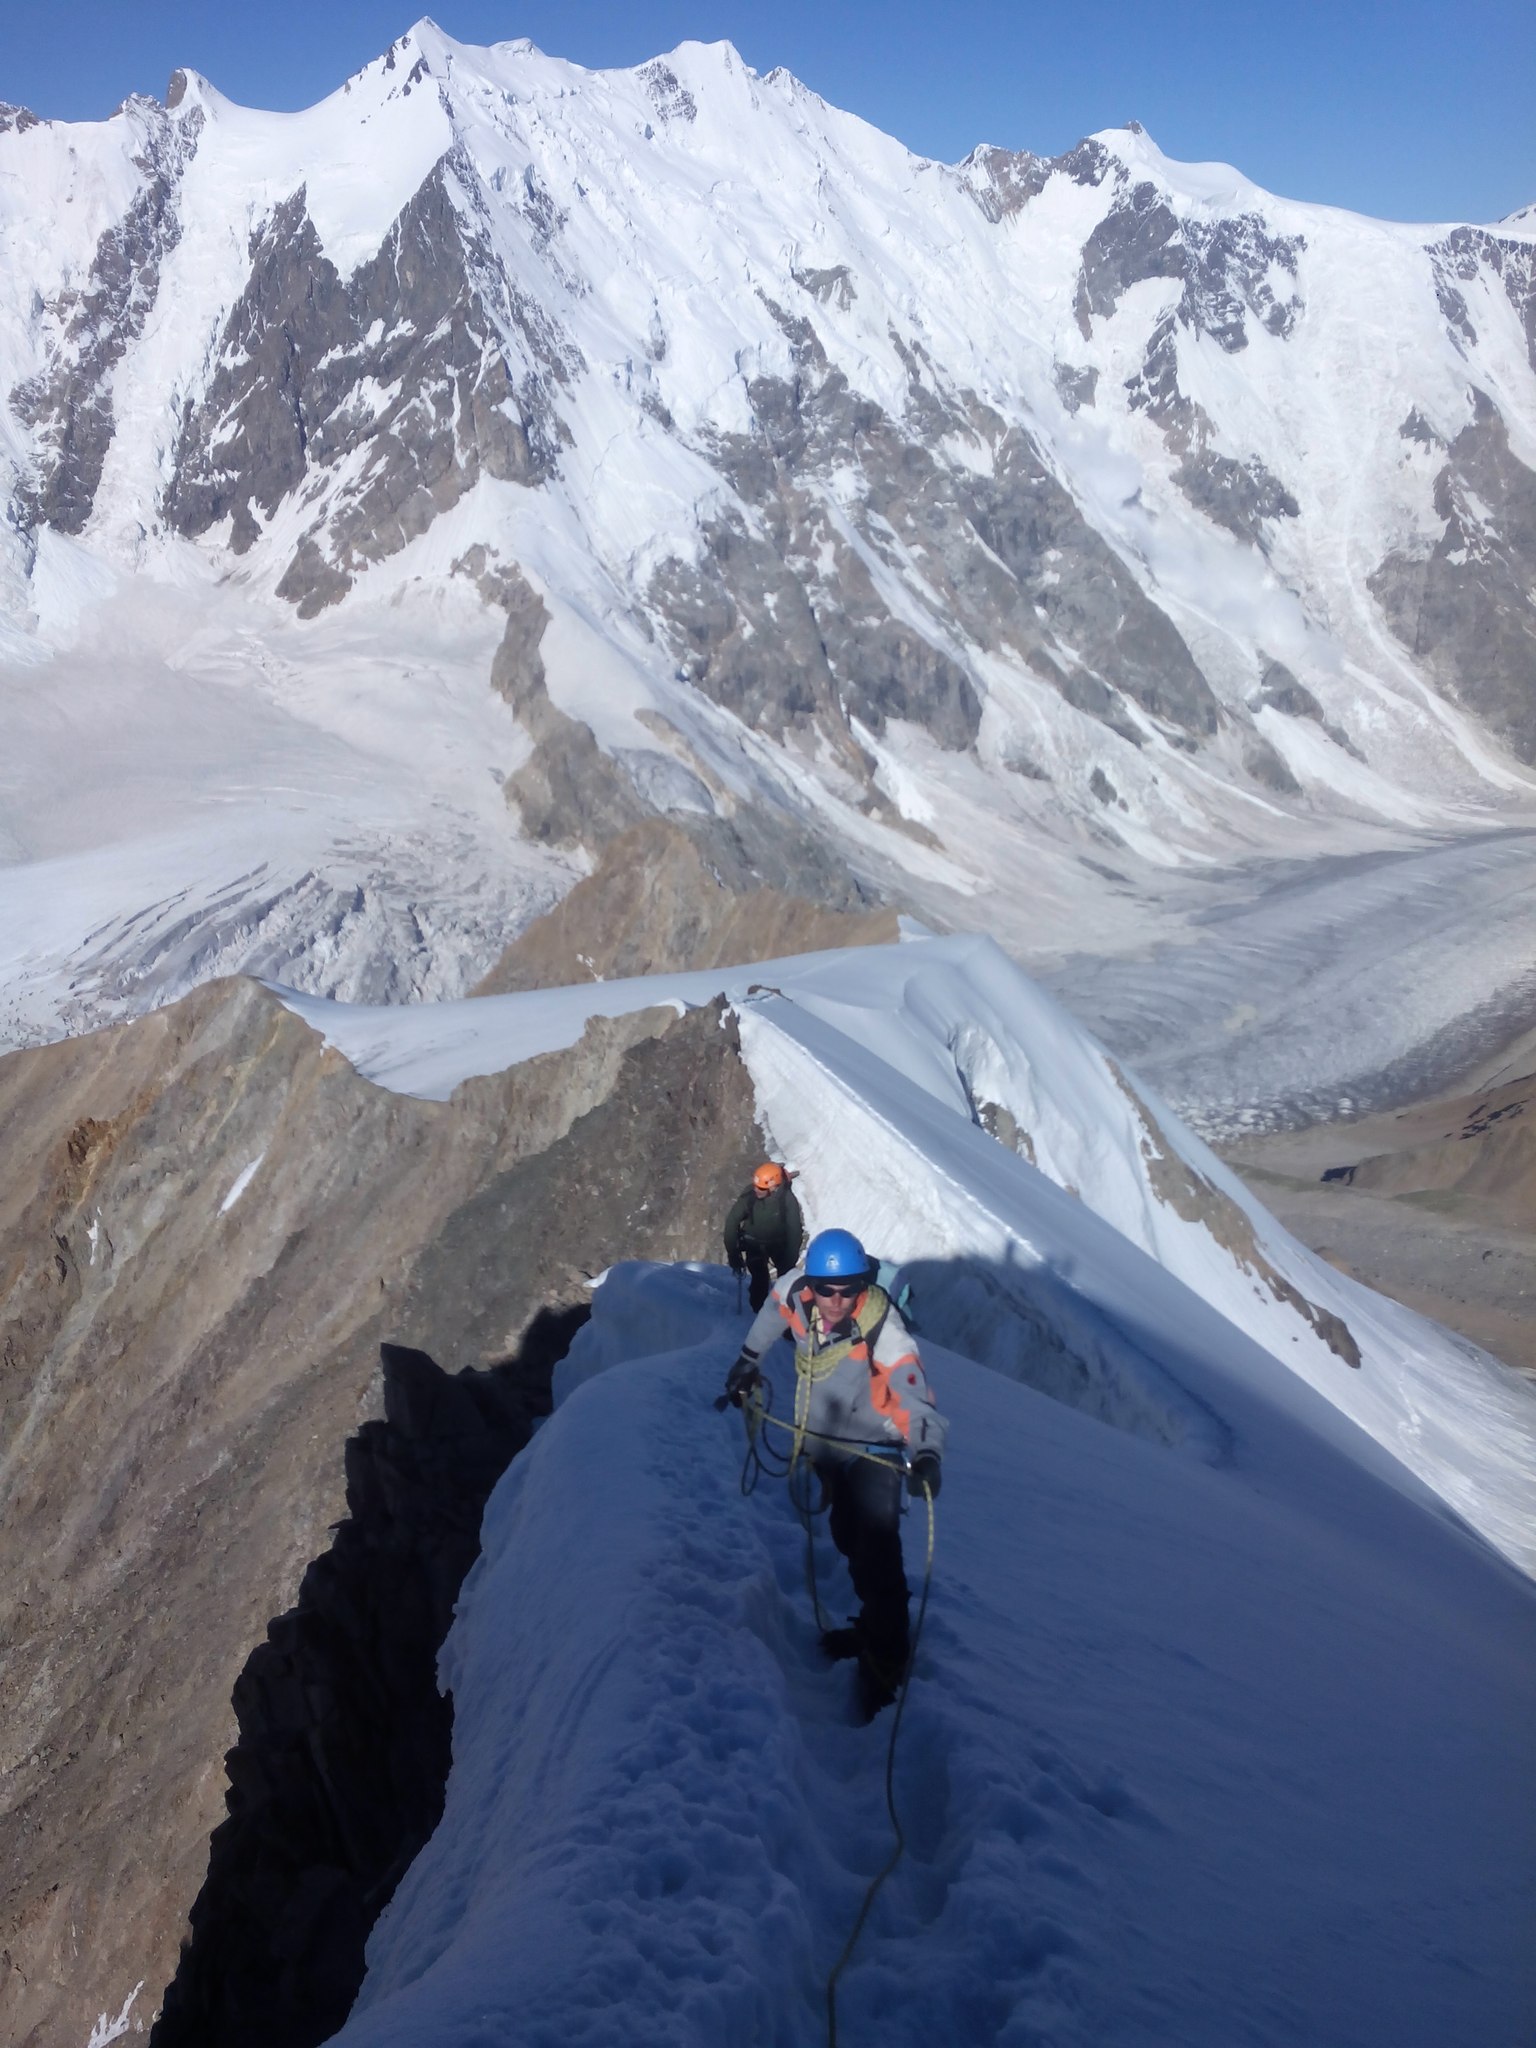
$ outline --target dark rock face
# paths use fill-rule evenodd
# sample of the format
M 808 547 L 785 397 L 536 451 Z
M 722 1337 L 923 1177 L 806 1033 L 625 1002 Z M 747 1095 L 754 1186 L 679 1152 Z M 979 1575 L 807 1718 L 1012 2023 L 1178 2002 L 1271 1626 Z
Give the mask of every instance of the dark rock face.
M 1319 724 L 1332 742 L 1357 759 L 1363 758 L 1358 747 L 1338 725 L 1326 719 L 1318 701 L 1282 662 L 1272 660 L 1267 663 L 1261 676 L 1255 707 L 1273 709 L 1289 717 L 1304 718 Z M 1290 793 L 1295 787 L 1294 780 L 1276 753 L 1255 733 L 1252 742 L 1269 756 L 1273 766 L 1267 770 L 1261 770 L 1248 763 L 1250 770 L 1278 790 Z M 1274 770 L 1279 771 L 1280 781 L 1273 780 Z
M 1246 772 L 1255 780 L 1279 794 L 1300 795 L 1301 786 L 1276 749 L 1257 732 L 1246 735 L 1243 750 L 1243 764 Z
M 1122 730 L 1114 714 L 1113 692 L 1124 693 L 1151 716 L 1190 734 L 1209 734 L 1217 727 L 1217 702 L 1174 625 L 1143 593 L 1022 434 L 1008 434 L 996 458 L 993 479 L 967 478 L 962 488 L 977 534 L 1011 574 L 1030 617 L 1038 619 L 1037 605 L 1054 634 L 1080 652 L 1079 669 L 1061 672 L 1063 693 L 1073 702 L 1072 677 L 1107 692 L 1101 709 L 1094 689 L 1083 706 Z M 1057 662 L 1037 656 L 1033 665 L 1047 675 Z
M 1501 236 L 1491 230 L 1463 225 L 1429 249 L 1439 304 L 1452 338 L 1475 346 L 1477 337 L 1461 287 L 1473 281 L 1486 269 L 1499 279 L 1523 327 L 1530 363 L 1536 369 L 1536 247 L 1527 241 Z
M 1315 697 L 1301 684 L 1288 667 L 1278 661 L 1270 661 L 1266 666 L 1260 680 L 1259 704 L 1287 715 L 1322 722 L 1322 710 Z
M 181 238 L 178 198 L 180 178 L 195 150 L 204 120 L 200 108 L 175 123 L 154 103 L 142 102 L 137 110 L 146 116 L 144 147 L 134 161 L 144 180 L 122 217 L 99 240 L 86 284 L 61 295 L 45 309 L 52 332 L 47 368 L 9 394 L 16 417 L 38 435 L 35 473 L 18 494 L 26 518 L 65 533 L 80 533 L 90 516 L 115 427 L 110 386 L 113 371 L 141 332 L 158 296 L 162 263 Z M 12 124 L 18 131 L 38 124 L 21 109 Z
M 1056 165 L 1052 160 L 1039 158 L 1028 152 L 1015 152 L 985 145 L 973 151 L 962 166 L 970 190 L 985 217 L 995 224 L 1018 212 L 1043 190 Z
M 821 303 L 833 305 L 844 311 L 850 309 L 858 295 L 851 271 L 847 265 L 840 264 L 829 268 L 794 270 L 792 274 L 796 282 Z
M 325 395 L 305 392 L 310 367 L 341 349 L 349 322 L 345 292 L 308 219 L 303 190 L 279 206 L 251 246 L 252 277 L 221 338 L 221 362 L 200 412 L 184 422 L 174 475 L 164 501 L 165 516 L 180 530 L 193 535 L 232 515 L 232 545 L 238 553 L 248 548 L 259 532 L 253 506 L 269 517 L 305 477 L 308 444 L 320 418 L 337 404 L 348 382 L 344 362 L 327 369 Z
M 1079 324 L 1087 335 L 1093 318 L 1109 318 L 1130 286 L 1154 278 L 1179 279 L 1184 286 L 1175 314 L 1180 325 L 1193 332 L 1209 334 L 1229 354 L 1248 346 L 1247 318 L 1257 318 L 1272 335 L 1289 335 L 1303 309 L 1298 292 L 1280 299 L 1271 280 L 1276 268 L 1295 281 L 1304 238 L 1271 235 L 1260 215 L 1237 215 L 1210 222 L 1179 220 L 1150 183 L 1142 182 L 1123 192 L 1084 244 L 1077 304 Z
M 560 710 L 549 698 L 540 644 L 550 619 L 546 605 L 515 567 L 496 578 L 490 594 L 507 615 L 507 625 L 492 666 L 491 682 L 519 716 L 535 743 L 531 757 L 507 780 L 506 795 L 517 806 L 526 836 L 556 846 L 600 847 L 647 815 L 647 809 L 622 767 L 600 749 L 589 727 Z
M 1221 450 L 1214 421 L 1178 385 L 1178 334 L 1207 335 L 1230 355 L 1248 348 L 1250 319 L 1278 338 L 1290 335 L 1304 308 L 1298 290 L 1281 297 L 1274 283 L 1276 275 L 1296 281 L 1304 238 L 1272 235 L 1259 215 L 1237 215 L 1214 221 L 1180 220 L 1148 182 L 1125 189 L 1085 243 L 1076 309 L 1080 330 L 1090 336 L 1094 319 L 1110 317 L 1131 286 L 1158 277 L 1182 282 L 1178 303 L 1153 330 L 1139 374 L 1128 382 L 1131 406 L 1144 410 L 1161 427 L 1171 449 L 1182 457 L 1175 477 L 1194 507 L 1243 539 L 1263 545 L 1265 522 L 1299 515 L 1295 495 L 1258 458 Z
M 1095 405 L 1099 373 L 1096 368 L 1058 364 L 1053 377 L 1057 390 L 1069 412 L 1075 413 L 1084 407 Z
M 1523 761 L 1536 762 L 1536 593 L 1532 590 L 1530 565 L 1536 558 L 1536 475 L 1513 454 L 1503 417 L 1486 393 L 1473 392 L 1473 418 L 1451 443 L 1434 490 L 1436 510 L 1446 523 L 1441 537 L 1427 558 L 1390 555 L 1369 581 L 1392 629 L 1452 697 L 1486 722 Z
M 1083 250 L 1077 300 L 1078 323 L 1085 335 L 1091 333 L 1092 318 L 1109 318 L 1131 285 L 1153 278 L 1183 279 L 1189 272 L 1190 260 L 1178 220 L 1150 183 L 1141 183 L 1111 209 L 1093 230 Z
M 1183 230 L 1192 255 L 1180 316 L 1193 331 L 1209 333 L 1227 353 L 1236 353 L 1248 345 L 1246 317 L 1252 315 L 1272 336 L 1289 337 L 1304 308 L 1297 289 L 1281 298 L 1272 280 L 1277 269 L 1295 283 L 1305 238 L 1270 234 L 1260 215 L 1233 215 L 1213 222 L 1189 221 Z
M 1215 444 L 1216 429 L 1207 412 L 1183 392 L 1178 381 L 1178 314 L 1167 314 L 1153 332 L 1139 373 L 1127 382 L 1130 406 L 1146 412 L 1161 428 L 1168 446 L 1182 457 L 1174 476 L 1193 505 L 1240 538 L 1265 547 L 1264 521 L 1299 515 L 1299 503 L 1256 455 L 1240 460 L 1221 452 Z
M 1123 699 L 1187 732 L 1214 731 L 1216 702 L 1180 636 L 1087 522 L 1028 437 L 1004 424 L 972 394 L 950 392 L 921 353 L 908 349 L 908 417 L 896 421 L 832 369 L 809 318 L 780 314 L 799 369 L 794 381 L 761 377 L 751 386 L 755 431 L 718 439 L 710 454 L 758 521 L 724 518 L 711 529 L 702 561 L 664 565 L 648 592 L 657 628 L 674 648 L 682 675 L 753 726 L 779 736 L 799 725 L 818 725 L 859 765 L 851 718 L 878 736 L 893 717 L 921 725 L 943 746 L 962 749 L 974 740 L 981 716 L 978 695 L 954 646 L 954 625 L 983 648 L 1015 648 L 1070 701 L 1140 741 Z M 902 575 L 913 564 L 944 606 L 926 632 L 891 614 L 870 571 L 864 550 Z M 856 547 L 832 517 L 817 481 L 851 470 L 860 478 Z M 947 432 L 983 442 L 992 454 L 990 477 L 949 464 L 935 448 Z M 1052 653 L 1059 638 L 1078 652 L 1070 659 Z
M 1053 175 L 1064 175 L 1080 186 L 1097 188 L 1110 174 L 1114 161 L 1103 143 L 1089 137 L 1055 158 L 1043 158 L 1026 151 L 1013 151 L 985 144 L 974 149 L 960 167 L 970 191 L 986 218 L 995 224 L 1012 217 L 1043 191 Z
M 1090 136 L 1060 157 L 1052 160 L 1052 169 L 1061 171 L 1080 186 L 1098 188 L 1110 172 L 1112 160 L 1106 146 Z
M 582 846 L 609 865 L 608 849 L 641 835 L 646 844 L 684 844 L 690 849 L 687 887 L 725 892 L 742 931 L 755 928 L 742 900 L 771 891 L 779 899 L 770 921 L 775 929 L 790 922 L 783 905 L 797 897 L 806 913 L 867 912 L 871 900 L 826 837 L 789 810 L 737 803 L 729 820 L 711 814 L 707 791 L 682 828 L 654 815 L 662 790 L 657 780 L 640 781 L 649 764 L 672 761 L 670 753 L 610 755 L 600 749 L 589 727 L 557 708 L 549 697 L 540 645 L 550 617 L 542 599 L 517 569 L 488 571 L 482 560 L 455 565 L 476 575 L 483 595 L 505 613 L 507 624 L 492 667 L 492 683 L 517 713 L 534 741 L 533 753 L 507 781 L 506 792 L 528 837 L 564 847 Z M 606 944 L 589 932 L 581 943 L 557 947 L 558 965 L 538 984 L 503 982 L 494 970 L 482 989 L 579 981 L 592 971 L 642 973 L 682 966 L 719 964 L 725 953 L 693 950 L 676 928 L 659 937 L 651 920 L 654 902 L 634 903 L 636 921 L 623 946 L 624 967 L 592 968 Z M 825 934 L 784 950 L 849 942 Z M 645 860 L 629 880 L 644 888 Z M 758 951 L 775 949 L 760 928 Z M 685 923 L 700 916 L 697 905 L 682 917 Z M 738 957 L 753 957 L 748 944 Z
M 697 115 L 696 102 L 668 65 L 658 59 L 644 66 L 640 74 L 657 114 L 664 122 L 677 121 L 692 123 Z
M 39 117 L 26 107 L 0 102 L 0 133 L 14 132 L 23 133 L 40 125 Z
M 384 1419 L 367 1422 L 345 1446 L 347 1513 L 331 1546 L 306 1572 L 295 1608 L 273 1621 L 234 1686 L 239 1738 L 227 1759 L 229 1816 L 212 1834 L 208 1877 L 190 1915 L 191 1935 L 151 2036 L 156 2048 L 261 2048 L 273 2041 L 309 2048 L 340 2028 L 362 1982 L 366 1935 L 440 1818 L 451 1757 L 452 1704 L 436 1690 L 435 1664 L 463 1578 L 478 1554 L 481 1515 L 492 1488 L 550 1404 L 549 1374 L 587 1310 L 536 1318 L 516 1358 L 489 1372 L 446 1374 L 424 1352 L 388 1343 L 381 1348 Z
M 1174 475 L 1192 504 L 1215 522 L 1242 537 L 1260 541 L 1264 522 L 1299 516 L 1299 502 L 1257 456 L 1240 461 L 1213 451 L 1200 435 L 1197 445 L 1185 455 Z
M 738 804 L 730 818 L 691 819 L 681 822 L 711 876 L 723 887 L 747 896 L 763 889 L 801 900 L 828 912 L 886 921 L 896 914 L 878 893 L 849 871 L 843 852 L 799 816 L 753 804 Z M 845 923 L 836 942 L 816 940 L 809 950 L 826 943 L 862 943 Z
M 450 156 L 443 159 L 396 221 L 378 255 L 344 284 L 322 251 L 301 191 L 278 207 L 252 245 L 250 282 L 224 329 L 218 370 L 201 404 L 185 416 L 164 514 L 179 531 L 196 536 L 229 517 L 235 551 L 246 549 L 283 500 L 318 481 L 325 502 L 277 588 L 307 617 L 338 599 L 361 567 L 399 550 L 484 475 L 529 485 L 552 476 L 565 435 L 553 395 L 580 365 L 579 356 L 505 276 L 492 250 L 473 173 Z M 528 203 L 548 232 L 534 192 Z

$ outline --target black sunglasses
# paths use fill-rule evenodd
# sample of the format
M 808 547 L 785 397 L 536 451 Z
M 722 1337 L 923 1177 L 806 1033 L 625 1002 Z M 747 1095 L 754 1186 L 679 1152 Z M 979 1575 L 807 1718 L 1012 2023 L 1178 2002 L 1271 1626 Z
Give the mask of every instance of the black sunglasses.
M 862 1283 L 845 1283 L 827 1282 L 812 1280 L 811 1285 L 811 1292 L 818 1297 L 837 1297 L 852 1298 L 862 1291 Z

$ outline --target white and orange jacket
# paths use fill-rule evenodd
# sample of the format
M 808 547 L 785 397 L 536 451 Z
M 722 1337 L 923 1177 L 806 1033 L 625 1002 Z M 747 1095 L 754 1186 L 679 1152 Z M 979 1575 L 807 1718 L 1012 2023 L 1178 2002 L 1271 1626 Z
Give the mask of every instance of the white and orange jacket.
M 872 1283 L 855 1304 L 853 1327 L 836 1338 L 827 1333 L 801 1267 L 777 1281 L 746 1336 L 741 1354 L 774 1382 L 776 1411 L 792 1409 L 793 1420 L 806 1431 L 804 1453 L 816 1463 L 844 1463 L 848 1454 L 836 1448 L 841 1443 L 860 1448 L 903 1450 L 914 1459 L 922 1450 L 941 1456 L 947 1425 L 935 1407 L 914 1337 L 884 1291 Z M 783 1339 L 794 1345 L 794 1389 L 775 1367 Z

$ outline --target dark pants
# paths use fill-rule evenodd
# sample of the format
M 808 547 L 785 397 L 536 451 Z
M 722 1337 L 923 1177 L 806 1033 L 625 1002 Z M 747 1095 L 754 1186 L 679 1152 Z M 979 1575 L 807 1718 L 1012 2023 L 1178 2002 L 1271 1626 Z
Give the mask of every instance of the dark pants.
M 860 1458 L 817 1467 L 830 1496 L 830 1530 L 834 1544 L 848 1562 L 854 1589 L 862 1605 L 857 1627 L 875 1661 L 889 1672 L 903 1668 L 909 1652 L 908 1589 L 903 1562 L 900 1533 L 903 1472 L 899 1466 Z
M 768 1256 L 760 1249 L 743 1247 L 749 1279 L 749 1304 L 754 1313 L 763 1306 L 771 1290 L 772 1284 Z

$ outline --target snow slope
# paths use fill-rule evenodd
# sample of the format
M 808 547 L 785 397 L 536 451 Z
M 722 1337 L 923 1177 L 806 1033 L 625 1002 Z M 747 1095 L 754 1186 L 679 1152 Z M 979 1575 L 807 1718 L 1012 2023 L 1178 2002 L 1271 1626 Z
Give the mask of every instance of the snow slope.
M 1086 2048 L 1379 2047 L 1523 2048 L 1536 2017 L 1531 1714 L 1536 1705 L 1536 1602 L 1532 1590 L 1297 1381 L 1277 1380 L 1240 1336 L 1212 1344 L 1213 1317 L 1196 1313 L 1162 1356 L 1188 1396 L 1208 1406 L 1230 1446 L 1216 1466 L 1112 1428 L 930 1343 L 925 1355 L 952 1425 L 930 1610 L 896 1762 L 896 1794 L 911 1843 L 840 1986 L 839 2041 L 925 2048 L 935 2041 Z M 766 2042 L 801 2048 L 824 2040 L 823 1984 L 890 1841 L 881 1785 L 888 1722 L 851 1726 L 847 1673 L 823 1665 L 805 1595 L 803 1537 L 778 1484 L 740 1497 L 737 1424 L 708 1405 L 744 1328 L 723 1270 L 618 1267 L 599 1285 L 554 1417 L 498 1487 L 441 1667 L 455 1700 L 454 1762 L 444 1818 L 372 1935 L 367 1981 L 338 2043 L 364 2047 Z M 851 1597 L 823 1536 L 818 1571 L 834 1615 Z M 921 1529 L 908 1520 L 909 1571 L 921 1572 Z M 1125 1251 L 1124 1280 L 1148 1285 L 1146 1262 Z
M 361 1008 L 289 996 L 288 1001 L 370 1078 L 398 1090 L 444 1099 L 461 1080 L 576 1040 L 589 1016 L 707 1002 L 723 990 L 736 1004 L 761 1121 L 778 1153 L 798 1169 L 810 1228 L 837 1221 L 913 1268 L 925 1327 L 937 1339 L 1119 1424 L 1220 1460 L 1226 1453 L 1224 1424 L 1161 1363 L 1178 1338 L 1183 1307 L 1154 1323 L 1146 1286 L 1160 1273 L 1177 1277 L 1181 1305 L 1197 1296 L 1217 1335 L 1231 1328 L 1277 1388 L 1306 1382 L 1515 1559 L 1536 1568 L 1536 1391 L 1467 1343 L 1338 1274 L 1291 1238 L 1175 1118 L 1139 1092 L 1086 1033 L 986 939 L 927 939 L 725 969 L 408 1008 Z M 1329 1342 L 1330 1314 L 1347 1326 L 1363 1362 L 1354 1370 Z M 980 1126 L 1011 1117 L 1024 1158 Z

